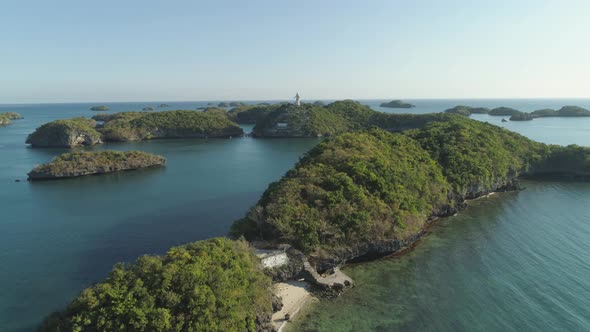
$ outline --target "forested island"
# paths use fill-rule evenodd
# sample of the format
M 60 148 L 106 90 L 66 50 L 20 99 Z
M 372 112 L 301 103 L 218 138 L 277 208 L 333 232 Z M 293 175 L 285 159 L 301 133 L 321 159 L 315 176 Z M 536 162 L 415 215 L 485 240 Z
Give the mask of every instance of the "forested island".
M 576 146 L 563 147 L 542 144 L 499 127 L 453 114 L 436 114 L 395 116 L 371 113 L 355 102 L 345 101 L 332 104 L 317 114 L 300 112 L 311 117 L 302 124 L 325 125 L 335 133 L 310 151 L 281 179 L 270 185 L 256 205 L 244 217 L 232 224 L 231 237 L 264 242 L 268 245 L 290 244 L 319 271 L 325 271 L 349 262 L 391 254 L 406 248 L 422 236 L 427 225 L 438 218 L 451 215 L 466 207 L 466 201 L 494 192 L 519 189 L 518 178 L 557 176 L 588 180 L 590 176 L 590 149 Z M 268 322 L 273 310 L 270 277 L 286 278 L 303 276 L 303 264 L 294 264 L 279 273 L 263 269 L 247 244 L 240 240 L 212 239 L 170 249 L 165 256 L 143 256 L 133 265 L 117 265 L 106 280 L 85 290 L 62 312 L 52 315 L 44 323 L 42 331 L 80 330 L 90 326 L 106 330 L 187 330 L 212 331 L 222 330 L 273 331 Z M 283 105 L 272 111 L 281 116 L 292 110 Z M 348 116 L 333 123 L 329 119 L 337 113 Z
M 390 108 L 412 108 L 416 106 L 409 103 L 404 102 L 400 100 L 393 100 L 393 101 L 381 103 L 380 105 L 381 107 Z
M 216 238 L 172 248 L 163 256 L 142 256 L 133 264 L 115 266 L 107 279 L 83 291 L 64 311 L 56 313 L 47 318 L 39 330 L 48 332 L 65 331 L 241 331 L 271 331 L 270 318 L 272 311 L 272 296 L 269 291 L 271 280 L 260 270 L 258 260 L 246 242 Z
M 5 113 L 0 113 L 0 126 L 8 125 L 12 123 L 11 120 L 16 120 L 23 119 L 22 115 L 18 114 L 20 113 L 12 112 L 3 112 Z
M 98 114 L 91 119 L 83 118 L 78 118 L 54 121 L 41 126 L 29 136 L 26 142 L 34 147 L 66 147 L 70 148 L 75 146 L 100 144 L 104 141 L 126 141 L 145 140 L 163 138 L 222 138 L 239 136 L 243 135 L 243 130 L 235 123 L 229 120 L 225 115 L 202 112 L 177 110 L 179 111 L 147 112 L 124 112 L 112 114 Z
M 99 129 L 106 141 L 126 141 L 143 140 L 161 138 L 220 138 L 235 137 L 243 135 L 243 130 L 235 123 L 231 121 L 225 116 L 218 114 L 194 111 L 178 110 L 180 111 L 169 111 L 149 113 L 119 113 L 119 116 L 112 118 L 108 121 Z
M 78 152 L 66 153 L 54 158 L 51 162 L 37 166 L 32 171 L 28 173 L 29 180 L 45 180 L 67 178 L 98 174 L 102 174 L 121 171 L 136 170 L 141 168 L 145 168 L 165 165 L 166 159 L 163 157 L 143 152 L 137 151 L 117 152 L 119 151 L 102 151 L 98 152 Z
M 28 136 L 26 143 L 34 147 L 65 147 L 70 148 L 76 146 L 102 144 L 102 135 L 96 129 L 96 121 L 89 119 L 80 117 L 76 118 L 61 120 L 56 120 L 41 126 Z

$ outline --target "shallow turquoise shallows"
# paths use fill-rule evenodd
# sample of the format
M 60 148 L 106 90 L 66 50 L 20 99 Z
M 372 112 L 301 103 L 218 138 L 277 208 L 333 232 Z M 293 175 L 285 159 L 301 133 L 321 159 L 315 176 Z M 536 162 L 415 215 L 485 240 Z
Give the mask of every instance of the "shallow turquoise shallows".
M 141 254 L 160 254 L 173 245 L 226 234 L 232 221 L 242 216 L 257 200 L 270 182 L 278 180 L 302 155 L 320 141 L 316 139 L 263 139 L 241 138 L 213 140 L 168 140 L 100 145 L 89 149 L 141 150 L 162 155 L 168 159 L 168 167 L 58 181 L 31 183 L 25 181 L 27 172 L 37 164 L 46 162 L 67 149 L 31 149 L 24 144 L 27 135 L 40 125 L 55 119 L 97 114 L 87 109 L 94 104 L 50 104 L 46 105 L 0 105 L 0 112 L 15 111 L 26 117 L 0 129 L 0 211 L 0 331 L 33 331 L 45 315 L 63 307 L 83 288 L 105 277 L 115 262 L 131 262 Z M 441 330 L 590 330 L 590 259 L 588 247 L 590 242 L 590 184 L 526 182 L 526 191 L 499 195 L 478 201 L 457 216 L 438 223 L 414 251 L 406 256 L 350 267 L 347 271 L 356 279 L 358 287 L 333 302 L 325 302 L 315 307 L 303 330 L 340 331 Z M 537 119 L 530 122 L 501 122 L 502 117 L 474 115 L 476 119 L 500 125 L 546 143 L 590 145 L 590 119 Z M 422 113 L 439 111 L 458 104 L 493 107 L 508 106 L 526 111 L 572 104 L 590 108 L 590 100 L 409 100 L 416 108 L 408 110 L 378 108 L 379 100 L 363 101 L 380 111 Z M 159 103 L 97 103 L 111 106 L 110 112 L 136 110 Z M 168 103 L 171 109 L 192 109 L 207 104 L 201 102 Z

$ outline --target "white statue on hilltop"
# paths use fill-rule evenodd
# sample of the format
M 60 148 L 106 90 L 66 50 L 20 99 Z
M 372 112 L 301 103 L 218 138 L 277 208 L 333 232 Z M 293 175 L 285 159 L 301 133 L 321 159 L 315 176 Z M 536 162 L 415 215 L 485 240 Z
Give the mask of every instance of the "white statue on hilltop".
M 301 104 L 300 99 L 300 95 L 297 93 L 295 97 L 294 96 L 295 100 L 295 104 L 296 106 L 300 106 Z

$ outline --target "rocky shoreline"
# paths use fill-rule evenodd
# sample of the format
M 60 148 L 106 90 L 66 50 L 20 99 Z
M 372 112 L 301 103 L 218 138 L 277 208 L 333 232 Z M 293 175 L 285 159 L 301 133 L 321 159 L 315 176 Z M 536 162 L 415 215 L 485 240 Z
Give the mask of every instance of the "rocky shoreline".
M 344 282 L 328 287 L 320 285 L 306 273 L 304 265 L 305 255 L 296 249 L 291 248 L 287 251 L 290 258 L 289 263 L 280 269 L 267 270 L 267 274 L 273 277 L 274 283 L 273 292 L 279 305 L 275 308 L 272 321 L 276 331 L 280 332 L 290 320 L 303 318 L 294 316 L 314 301 L 330 300 L 343 294 L 348 288 L 353 287 L 353 281 L 349 278 L 349 282 Z M 471 194 L 469 199 L 464 200 L 461 209 L 450 211 L 446 214 L 429 218 L 423 229 L 409 240 L 405 241 L 394 240 L 377 242 L 349 251 L 350 257 L 341 257 L 342 261 L 338 262 L 333 261 L 329 262 L 319 260 L 315 262 L 318 271 L 323 271 L 323 276 L 335 276 L 334 272 L 344 274 L 339 270 L 350 264 L 356 264 L 369 262 L 391 256 L 398 257 L 412 251 L 415 247 L 428 233 L 428 229 L 442 218 L 454 216 L 458 211 L 468 208 L 468 202 L 473 200 L 482 199 L 498 193 L 522 190 L 518 183 L 518 179 L 515 178 L 507 185 L 485 193 Z M 282 305 L 286 302 L 297 305 L 284 309 Z
M 244 132 L 241 127 L 223 115 L 203 112 L 178 110 L 180 111 L 146 112 L 124 112 L 113 114 L 99 114 L 91 119 L 81 118 L 58 120 L 47 123 L 38 128 L 27 138 L 26 143 L 34 147 L 63 147 L 70 148 L 78 146 L 96 145 L 105 142 L 121 142 L 170 138 L 226 138 L 243 136 Z

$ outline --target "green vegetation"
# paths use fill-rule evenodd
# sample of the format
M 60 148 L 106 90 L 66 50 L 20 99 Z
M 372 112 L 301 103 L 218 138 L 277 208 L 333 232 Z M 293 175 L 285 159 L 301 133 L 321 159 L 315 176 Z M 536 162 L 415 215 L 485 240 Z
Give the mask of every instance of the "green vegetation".
M 457 115 L 445 113 L 415 114 L 391 114 L 379 112 L 374 112 L 370 117 L 366 127 L 372 127 L 372 126 L 381 128 L 391 132 L 399 132 L 410 129 L 419 128 L 433 122 L 448 121 L 456 118 Z
M 479 107 L 472 107 L 463 105 L 459 105 L 452 108 L 445 110 L 446 113 L 456 114 L 466 116 L 468 116 L 472 114 L 486 114 L 490 112 L 491 111 L 487 108 Z
M 532 112 L 533 117 L 549 117 L 558 116 L 558 112 L 552 109 L 541 109 Z
M 101 135 L 95 128 L 96 124 L 94 120 L 80 117 L 71 119 L 61 120 L 57 120 L 43 125 L 35 130 L 35 132 L 28 136 L 26 143 L 30 144 L 34 147 L 72 147 L 82 145 L 102 144 Z
M 143 116 L 145 115 L 145 113 L 139 112 L 118 112 L 120 113 L 108 114 L 99 114 L 92 116 L 92 119 L 96 121 L 104 122 L 104 123 L 116 120 L 119 120 L 123 122 L 129 121 Z
M 530 113 L 520 113 L 518 114 L 512 115 L 510 118 L 511 121 L 528 121 L 532 120 L 536 117 L 534 114 Z
M 416 106 L 402 101 L 400 100 L 393 100 L 393 101 L 381 103 L 380 105 L 381 107 L 390 108 L 411 108 Z
M 574 106 L 565 106 L 557 111 L 550 109 L 542 109 L 529 113 L 521 112 L 512 108 L 500 107 L 490 110 L 486 108 L 475 108 L 463 105 L 459 105 L 452 108 L 445 110 L 446 113 L 459 114 L 459 115 L 468 116 L 472 114 L 488 114 L 494 116 L 511 116 L 510 120 L 515 121 L 527 121 L 535 119 L 533 118 L 546 117 L 590 117 L 590 111 L 580 107 Z
M 0 114 L 0 125 L 7 125 L 11 123 L 10 119 L 6 116 L 2 114 Z
M 504 107 L 500 107 L 490 110 L 488 114 L 494 116 L 508 116 L 517 115 L 521 113 L 521 112 L 512 108 Z
M 446 203 L 449 186 L 440 168 L 416 142 L 405 136 L 376 129 L 358 133 L 346 133 L 323 142 L 309 152 L 280 182 L 271 184 L 256 207 L 242 220 L 233 225 L 232 231 L 235 236 L 243 233 L 250 238 L 260 233 L 264 239 L 279 239 L 292 243 L 309 254 L 320 249 L 329 252 L 363 242 L 375 241 L 396 237 L 408 237 L 418 232 L 433 210 L 441 210 Z
M 447 113 L 455 114 L 465 116 L 470 116 L 471 114 L 471 107 L 463 106 L 458 106 L 445 110 L 446 114 Z
M 391 131 L 400 131 L 420 127 L 430 122 L 445 121 L 452 118 L 453 114 L 443 113 L 421 114 L 396 114 L 377 112 L 366 106 L 352 100 L 336 101 L 323 107 L 310 104 L 304 104 L 299 107 L 289 104 L 277 104 L 266 107 L 254 107 L 243 110 L 233 110 L 229 112 L 230 118 L 242 123 L 256 119 L 256 126 L 252 134 L 259 137 L 308 137 L 329 136 L 335 134 L 374 127 L 379 127 Z
M 246 106 L 234 108 L 227 113 L 228 118 L 236 123 L 243 124 L 255 124 L 264 117 L 268 115 L 272 111 L 278 108 L 280 105 L 264 105 L 260 104 L 258 105 L 250 106 Z
M 55 313 L 47 318 L 39 330 L 49 332 L 72 331 L 256 331 L 272 314 L 270 280 L 257 266 L 259 262 L 245 242 L 216 238 L 169 249 L 165 256 L 142 256 L 132 265 L 117 264 L 104 281 L 86 289 L 61 312 Z
M 218 105 L 218 107 L 230 107 L 230 104 L 226 102 L 220 102 Z
M 408 244 L 418 234 L 430 217 L 451 214 L 463 204 L 464 199 L 475 198 L 493 191 L 516 188 L 515 179 L 521 174 L 532 175 L 541 173 L 540 165 L 545 162 L 552 164 L 550 157 L 563 150 L 532 141 L 520 135 L 496 126 L 451 114 L 439 114 L 413 118 L 413 124 L 424 123 L 423 128 L 409 130 L 396 134 L 377 129 L 339 135 L 324 141 L 311 151 L 277 183 L 271 184 L 259 202 L 247 215 L 232 226 L 232 236 L 244 235 L 248 238 L 290 243 L 314 257 L 322 257 L 328 261 L 340 261 L 359 257 L 384 241 L 401 241 Z M 584 161 L 577 169 L 580 173 L 589 169 L 590 162 Z M 585 151 L 583 160 L 590 160 L 590 151 Z M 576 161 L 575 152 L 565 159 Z M 566 173 L 573 168 L 561 168 L 560 173 Z M 390 246 L 382 251 L 391 252 Z
M 361 129 L 367 126 L 372 115 L 377 113 L 368 107 L 350 100 L 335 102 L 323 107 L 303 103 L 300 107 L 290 104 L 273 105 L 268 107 L 269 111 L 266 116 L 260 116 L 253 131 L 254 136 L 267 137 L 313 137 L 328 136 L 344 132 Z M 280 124 L 285 124 L 282 128 Z M 258 112 L 263 113 L 260 109 Z
M 228 112 L 225 109 L 216 107 L 207 107 L 203 109 L 203 112 L 212 114 L 216 114 L 226 116 Z
M 3 112 L 5 113 L 0 113 L 0 116 L 3 116 L 11 120 L 14 120 L 23 119 L 23 116 L 16 112 Z
M 23 119 L 23 118 L 19 113 L 13 112 L 3 112 L 5 113 L 0 113 L 0 126 L 8 125 L 11 124 L 11 120 Z
M 456 118 L 452 120 L 428 124 L 424 128 L 411 130 L 403 133 L 413 138 L 423 147 L 442 168 L 445 175 L 455 192 L 463 196 L 470 196 L 482 192 L 489 192 L 503 185 L 506 180 L 528 170 L 530 165 L 542 159 L 547 150 L 544 144 L 538 143 L 518 134 L 490 124 L 463 118 Z
M 548 147 L 547 157 L 540 162 L 535 164 L 529 175 L 535 177 L 553 176 L 566 177 L 585 180 L 590 180 L 590 148 L 586 147 L 582 147 L 575 145 L 571 145 L 564 147 L 553 145 Z
M 230 102 L 229 105 L 231 107 L 239 107 L 246 106 L 248 105 L 242 102 L 238 102 L 234 101 L 235 102 Z
M 586 109 L 580 107 L 574 106 L 565 106 L 558 110 L 557 112 L 557 116 L 562 117 L 589 117 L 590 115 L 590 111 Z
M 50 179 L 67 178 L 95 174 L 99 174 L 157 166 L 165 165 L 166 159 L 163 157 L 138 151 L 129 151 L 125 152 L 111 151 L 101 151 L 99 152 L 78 152 L 66 153 L 53 159 L 51 162 L 35 167 L 32 171 L 28 173 L 29 180 Z
M 110 108 L 109 107 L 104 105 L 99 105 L 101 106 L 94 106 L 90 108 L 90 110 L 95 111 L 108 111 Z
M 180 111 L 171 111 L 148 113 L 143 113 L 139 116 L 135 113 L 130 112 L 122 113 L 119 118 L 106 122 L 100 130 L 103 134 L 105 140 L 112 141 L 119 141 L 142 140 L 158 138 L 171 138 L 188 137 L 209 138 L 220 137 L 239 136 L 243 134 L 242 129 L 236 124 L 230 121 L 226 116 L 205 112 L 178 110 Z
M 315 106 L 325 106 L 325 103 L 322 101 L 316 101 L 312 104 Z

